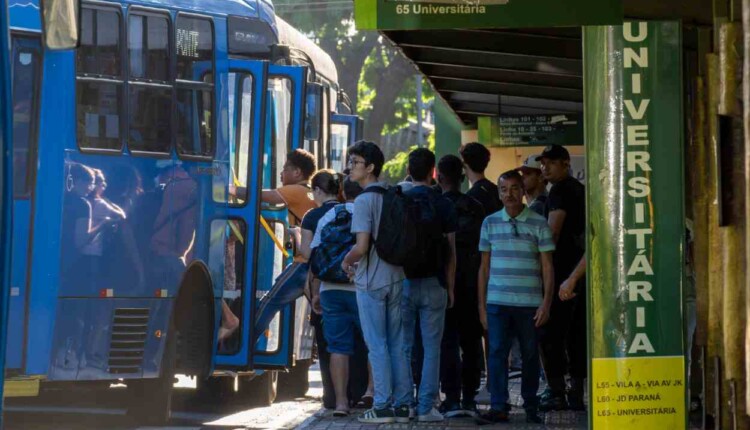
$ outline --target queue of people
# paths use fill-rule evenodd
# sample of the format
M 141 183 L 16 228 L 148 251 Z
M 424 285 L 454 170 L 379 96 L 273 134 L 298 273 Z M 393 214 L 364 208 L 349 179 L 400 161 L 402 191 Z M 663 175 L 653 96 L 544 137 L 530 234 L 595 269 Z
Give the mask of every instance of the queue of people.
M 358 417 L 362 423 L 431 422 L 459 416 L 472 416 L 483 422 L 507 422 L 509 358 L 515 339 L 522 369 L 522 396 L 528 422 L 541 423 L 539 412 L 583 408 L 583 384 L 586 377 L 585 243 L 584 239 L 585 201 L 582 185 L 569 175 L 570 157 L 565 147 L 550 145 L 540 155 L 529 157 L 519 168 L 503 173 L 495 184 L 483 175 L 491 156 L 486 147 L 475 142 L 463 146 L 458 155 L 446 155 L 436 162 L 434 153 L 421 147 L 408 154 L 408 182 L 394 187 L 379 179 L 385 160 L 377 144 L 361 140 L 348 149 L 347 175 L 326 170 L 315 172 L 313 156 L 300 148 L 289 154 L 284 171 L 305 173 L 286 184 L 278 190 L 263 191 L 263 201 L 288 204 L 290 217 L 301 223 L 301 238 L 295 262 L 299 264 L 293 277 L 280 276 L 276 283 L 288 290 L 283 300 L 269 298 L 279 304 L 308 290 L 317 324 L 323 378 L 325 406 L 334 409 L 334 416 L 347 416 L 355 404 L 368 409 Z M 480 415 L 475 401 L 485 369 L 491 398 L 490 410 Z M 366 378 L 352 376 L 353 367 L 370 369 Z M 548 389 L 538 397 L 542 366 Z M 368 366 L 361 347 L 356 345 L 359 337 L 365 339 Z M 465 177 L 472 184 L 466 195 L 460 191 Z M 419 366 L 410 366 L 413 354 Z M 310 208 L 305 214 L 296 213 L 306 206 Z M 289 193 L 290 184 L 300 189 Z

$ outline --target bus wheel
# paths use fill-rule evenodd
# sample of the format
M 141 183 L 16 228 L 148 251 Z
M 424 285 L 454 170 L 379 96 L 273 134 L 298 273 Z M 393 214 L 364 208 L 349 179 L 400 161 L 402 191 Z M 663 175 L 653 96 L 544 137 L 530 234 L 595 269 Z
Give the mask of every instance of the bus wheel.
M 198 396 L 202 401 L 213 404 L 222 404 L 234 400 L 236 388 L 236 378 L 230 377 L 211 377 L 204 379 L 197 380 L 197 392 Z
M 309 378 L 308 374 L 312 363 L 311 359 L 302 361 L 297 361 L 288 373 L 280 373 L 278 377 L 278 393 L 279 397 L 286 400 L 304 397 L 309 389 Z
M 173 388 L 175 381 L 176 344 L 177 334 L 172 322 L 167 336 L 165 348 L 162 359 L 160 376 L 158 378 L 130 380 L 127 384 L 128 403 L 127 415 L 137 422 L 150 425 L 162 425 L 167 423 L 170 417 Z
M 261 407 L 270 406 L 275 401 L 277 394 L 278 372 L 269 370 L 258 376 L 254 377 L 239 377 L 238 382 L 238 399 L 244 404 L 250 406 Z

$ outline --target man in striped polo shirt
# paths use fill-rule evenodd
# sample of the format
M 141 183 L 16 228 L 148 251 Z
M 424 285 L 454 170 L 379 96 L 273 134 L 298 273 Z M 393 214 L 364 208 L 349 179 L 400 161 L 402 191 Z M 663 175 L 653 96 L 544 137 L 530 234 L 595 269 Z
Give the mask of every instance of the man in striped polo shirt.
M 506 406 L 508 399 L 508 358 L 513 338 L 517 337 L 520 344 L 523 363 L 522 372 L 522 393 L 527 422 L 539 423 L 537 390 L 539 385 L 540 363 L 538 352 L 536 330 L 547 322 L 553 297 L 554 277 L 552 254 L 555 248 L 551 231 L 545 218 L 526 207 L 522 201 L 524 193 L 522 176 L 516 171 L 509 171 L 501 175 L 498 181 L 500 196 L 505 208 L 487 217 L 482 224 L 479 248 L 482 256 L 478 282 L 479 312 L 483 326 L 488 332 L 490 353 L 488 363 L 491 410 L 482 416 L 484 422 L 500 422 L 509 421 Z

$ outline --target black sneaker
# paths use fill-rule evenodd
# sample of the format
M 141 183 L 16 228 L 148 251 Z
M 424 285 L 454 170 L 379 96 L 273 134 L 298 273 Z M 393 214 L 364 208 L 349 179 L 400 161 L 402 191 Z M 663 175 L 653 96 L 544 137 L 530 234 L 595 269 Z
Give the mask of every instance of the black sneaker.
M 583 393 L 575 391 L 568 391 L 566 394 L 568 409 L 575 411 L 585 411 L 585 404 L 583 398 Z
M 543 412 L 552 411 L 558 411 L 567 409 L 568 407 L 565 397 L 565 394 L 561 392 L 556 392 L 548 389 L 541 395 L 540 402 L 538 410 Z
M 410 409 L 408 405 L 402 405 L 394 409 L 394 414 L 395 422 L 400 423 L 409 423 L 411 417 L 410 414 Z
M 463 416 L 465 415 L 465 411 L 461 407 L 459 403 L 454 401 L 444 400 L 440 405 L 438 409 L 440 413 L 444 415 L 445 418 L 451 418 Z
M 473 418 L 479 417 L 479 413 L 476 402 L 472 400 L 470 401 L 466 401 L 466 400 L 462 402 L 462 409 L 464 412 L 466 416 L 475 417 Z
M 536 409 L 526 409 L 526 422 L 529 423 L 539 424 L 543 423 L 543 422 L 542 418 L 538 415 L 538 413 Z
M 394 423 L 396 420 L 393 410 L 389 408 L 377 409 L 373 408 L 366 410 L 363 414 L 358 417 L 358 421 L 362 423 L 375 424 L 390 423 Z
M 509 422 L 509 416 L 507 412 L 498 410 L 491 409 L 487 412 L 479 416 L 476 420 L 478 425 L 482 425 L 500 423 Z

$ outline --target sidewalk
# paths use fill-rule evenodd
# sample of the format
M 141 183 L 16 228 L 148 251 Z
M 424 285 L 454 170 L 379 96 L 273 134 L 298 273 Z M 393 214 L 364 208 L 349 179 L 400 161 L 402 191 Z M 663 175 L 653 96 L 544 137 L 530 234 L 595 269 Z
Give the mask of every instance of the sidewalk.
M 362 424 L 357 421 L 357 416 L 364 410 L 353 410 L 351 416 L 344 418 L 332 418 L 332 411 L 321 409 L 299 426 L 297 430 L 367 430 L 382 429 L 405 430 L 409 429 L 432 430 L 477 428 L 490 430 L 501 429 L 535 430 L 546 429 L 575 430 L 587 428 L 587 412 L 576 412 L 570 411 L 552 412 L 541 415 L 545 419 L 545 424 L 526 424 L 525 419 L 525 414 L 521 406 L 523 402 L 520 395 L 521 387 L 520 378 L 510 379 L 509 387 L 510 393 L 510 402 L 513 406 L 510 416 L 510 422 L 492 425 L 477 426 L 472 418 L 452 418 L 440 423 L 420 423 L 414 422 L 407 424 Z M 489 405 L 489 395 L 484 386 L 477 399 L 481 409 L 487 409 Z

